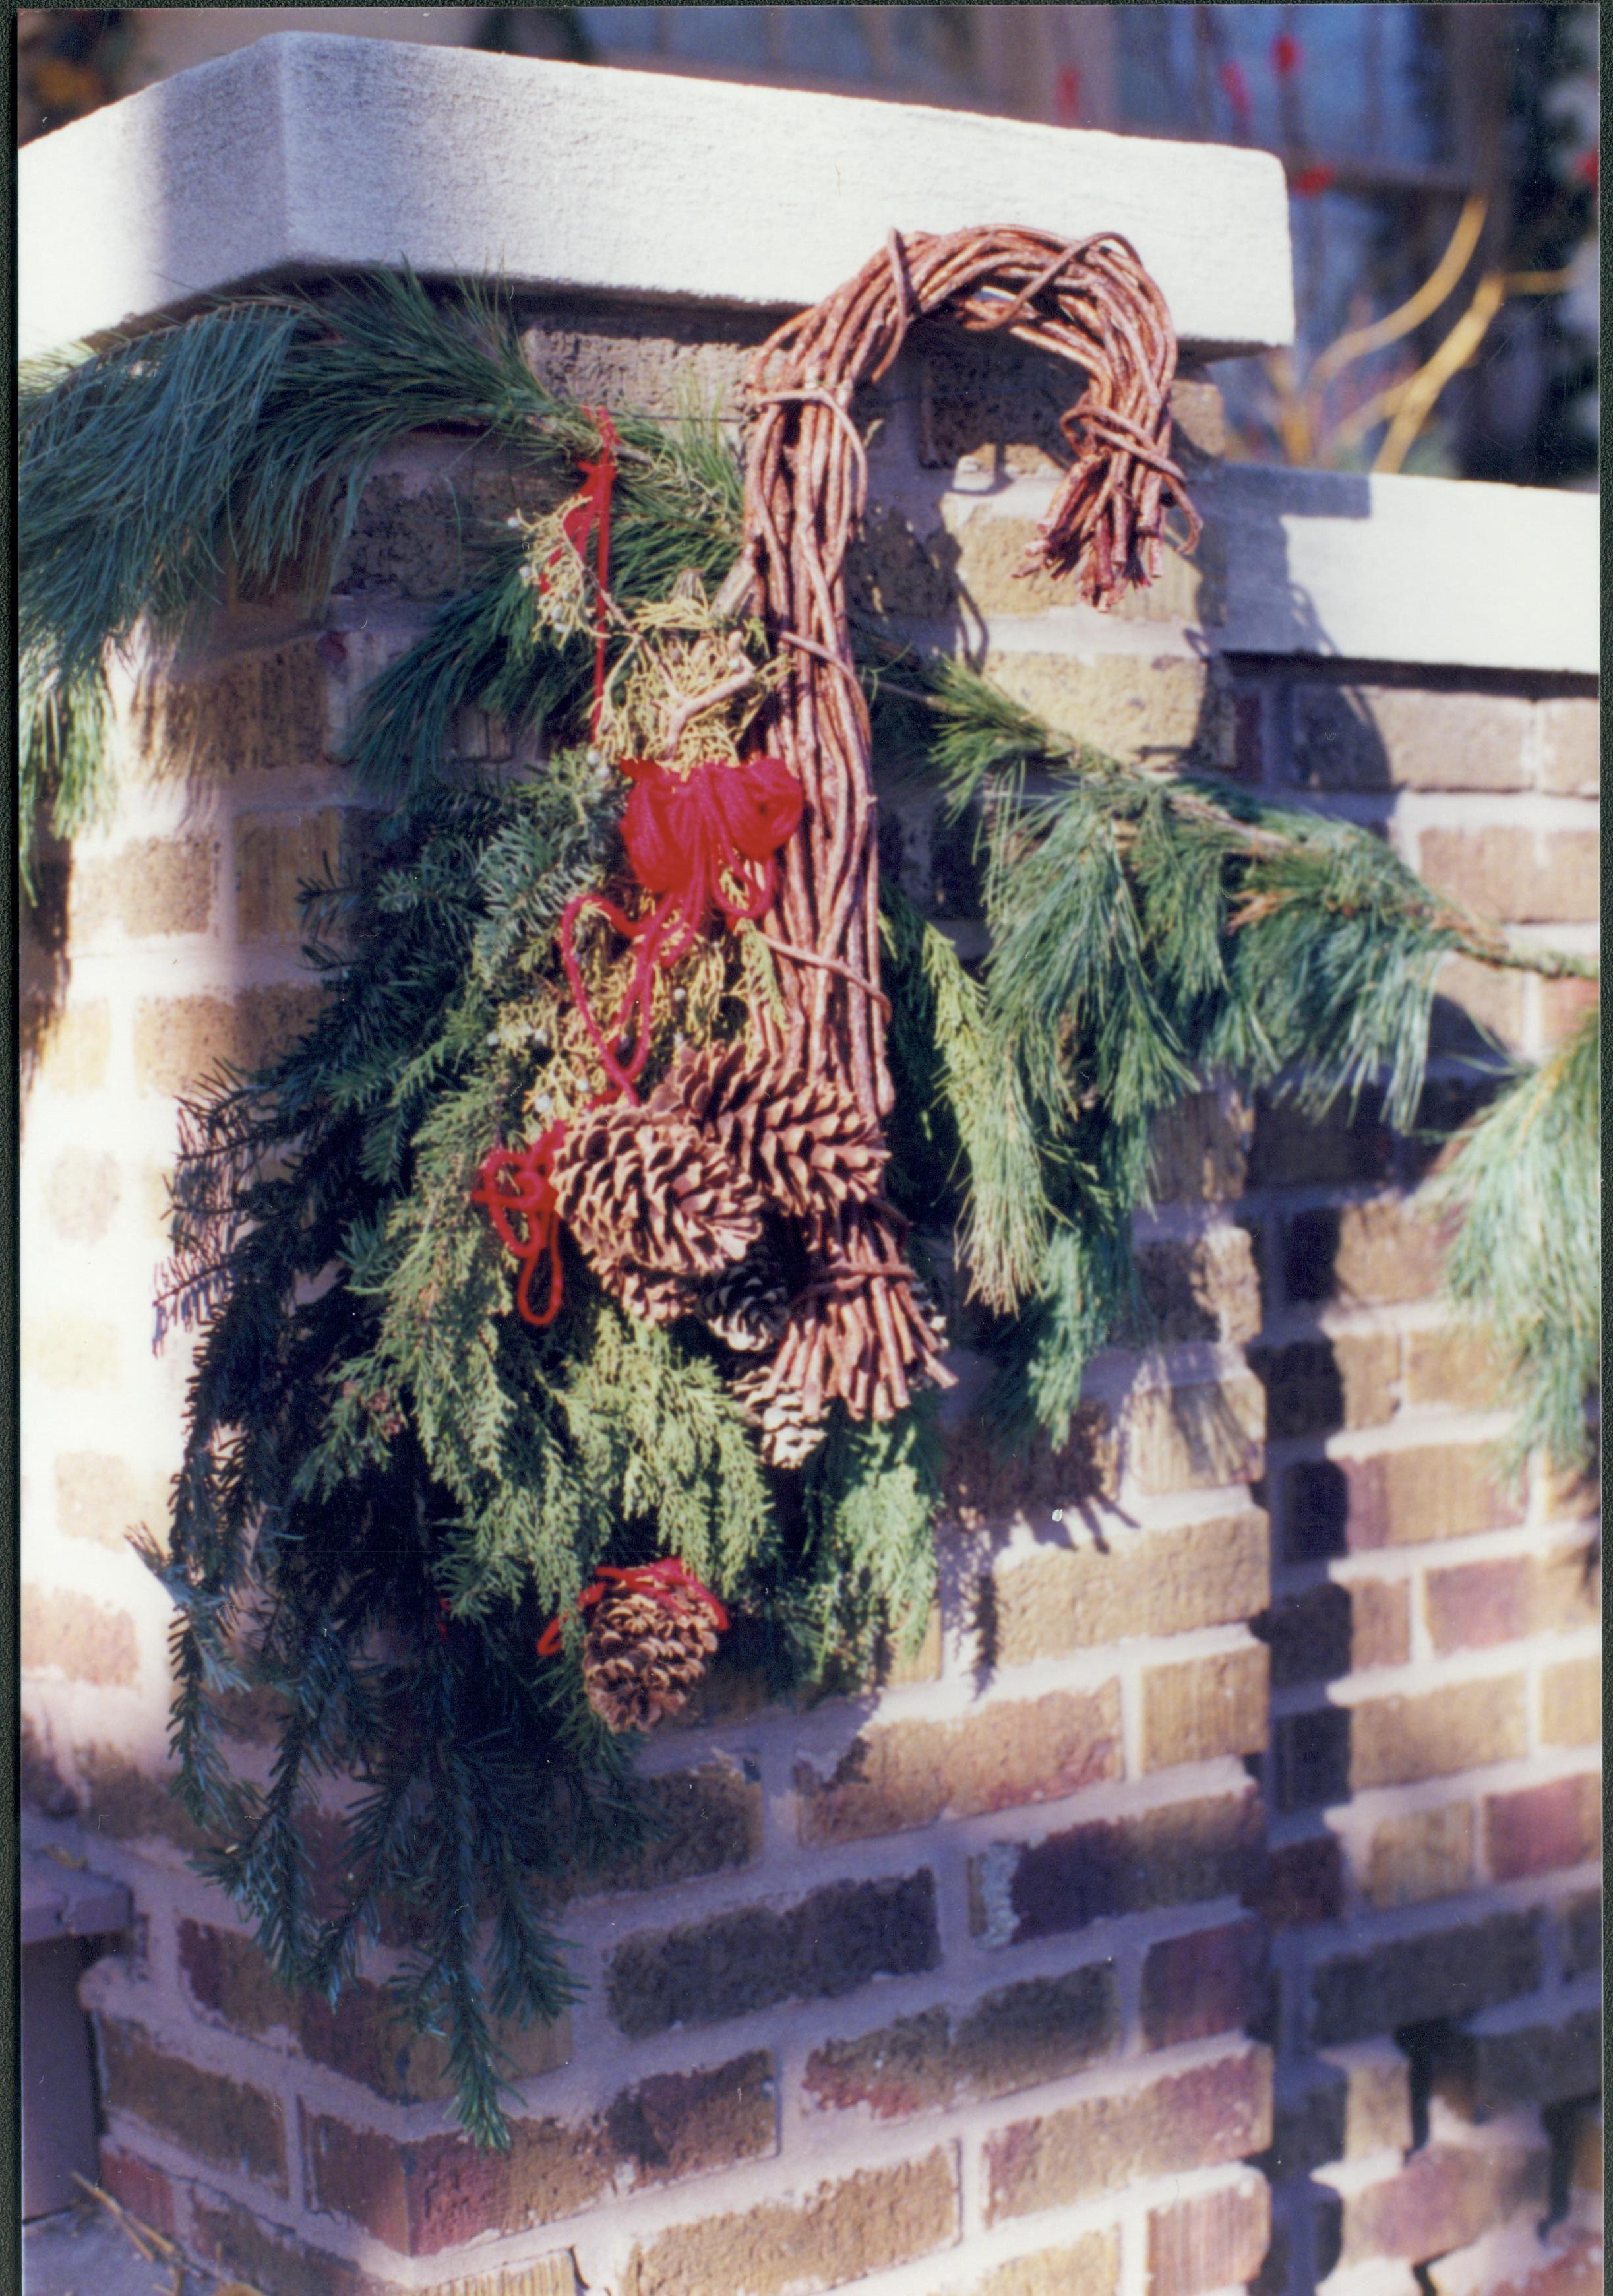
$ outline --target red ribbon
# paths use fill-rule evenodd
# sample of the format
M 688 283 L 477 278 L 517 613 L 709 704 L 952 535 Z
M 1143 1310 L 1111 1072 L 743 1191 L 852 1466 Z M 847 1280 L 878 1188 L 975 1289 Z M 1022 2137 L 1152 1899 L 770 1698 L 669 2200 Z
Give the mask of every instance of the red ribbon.
M 554 1234 L 557 1213 L 552 1171 L 554 1152 L 563 1136 L 564 1126 L 554 1124 L 524 1151 L 495 1146 L 483 1159 L 471 1201 L 487 1208 L 499 1239 L 521 1262 L 515 1302 L 523 1319 L 540 1329 L 553 1322 L 562 1300 L 562 1267 Z M 532 1281 L 546 1253 L 550 1261 L 548 1300 L 542 1313 L 535 1311 L 529 1296 Z
M 590 540 L 597 537 L 594 572 L 601 604 L 595 628 L 594 687 L 592 733 L 597 735 L 605 684 L 607 621 L 604 603 L 609 580 L 611 502 L 617 472 L 616 451 L 621 442 L 607 407 L 594 409 L 601 442 L 600 455 L 594 461 L 578 459 L 584 482 L 560 522 L 568 541 L 585 560 Z M 540 570 L 539 587 L 548 586 Z
M 776 853 L 798 826 L 804 802 L 801 788 L 782 758 L 765 755 L 736 765 L 708 758 L 683 776 L 652 758 L 626 758 L 622 767 L 635 783 L 623 819 L 623 836 L 630 867 L 642 889 L 661 897 L 649 915 L 635 921 L 602 894 L 580 894 L 561 912 L 558 939 L 567 979 L 584 1024 L 612 1086 L 630 1099 L 648 1054 L 653 972 L 678 962 L 719 912 L 729 925 L 761 916 L 772 904 L 776 886 Z M 639 945 L 628 988 L 607 1041 L 591 1012 L 575 952 L 574 921 L 585 907 L 599 910 L 618 933 Z
M 675 1612 L 684 1607 L 685 1598 L 693 1597 L 710 1610 L 719 1633 L 728 1631 L 729 1616 L 722 1602 L 692 1574 L 680 1559 L 667 1556 L 650 1564 L 626 1568 L 598 1565 L 594 1580 L 581 1594 L 577 1606 L 579 1614 L 595 1605 L 615 1586 L 651 1595 L 663 1608 Z M 557 1615 L 544 1629 L 536 1646 L 540 1656 L 551 1656 L 560 1648 L 563 1620 Z

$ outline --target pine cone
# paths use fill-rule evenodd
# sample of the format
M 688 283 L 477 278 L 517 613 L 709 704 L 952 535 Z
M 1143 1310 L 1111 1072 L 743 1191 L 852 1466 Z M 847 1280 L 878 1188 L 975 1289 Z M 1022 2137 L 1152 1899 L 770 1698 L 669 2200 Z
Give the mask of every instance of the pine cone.
M 741 1401 L 745 1418 L 757 1431 L 757 1447 L 765 1462 L 776 1468 L 794 1470 L 803 1465 L 821 1444 L 826 1431 L 826 1412 L 809 1414 L 796 1388 L 774 1389 L 770 1384 L 771 1365 L 760 1367 L 735 1383 L 734 1391 Z
M 571 1122 L 554 1156 L 552 1174 L 559 1212 L 595 1271 L 614 1290 L 626 1268 L 695 1278 L 711 1275 L 743 1258 L 761 1234 L 761 1199 L 732 1169 L 718 1147 L 673 1112 L 656 1112 L 620 1102 L 587 1111 Z
M 667 1325 L 695 1312 L 704 1313 L 700 1305 L 700 1294 L 686 1279 L 625 1263 L 607 1272 L 602 1271 L 602 1279 L 626 1313 L 650 1324 Z
M 693 1312 L 721 1341 L 738 1353 L 758 1353 L 774 1347 L 782 1335 L 788 1310 L 788 1289 L 782 1272 L 771 1261 L 754 1253 L 749 1259 L 703 1284 L 693 1302 Z
M 618 1586 L 604 1595 L 593 1611 L 584 1641 L 582 1669 L 586 1702 L 612 1731 L 646 1730 L 683 1706 L 705 1673 L 719 1641 L 711 1611 L 704 1603 L 673 1587 L 647 1592 Z
M 687 1052 L 675 1062 L 650 1105 L 684 1115 L 721 1148 L 734 1171 L 787 1215 L 831 1214 L 847 1202 L 876 1198 L 888 1154 L 876 1122 L 862 1113 L 847 1086 L 833 1077 L 804 1075 L 783 1059 L 757 1060 L 744 1042 Z

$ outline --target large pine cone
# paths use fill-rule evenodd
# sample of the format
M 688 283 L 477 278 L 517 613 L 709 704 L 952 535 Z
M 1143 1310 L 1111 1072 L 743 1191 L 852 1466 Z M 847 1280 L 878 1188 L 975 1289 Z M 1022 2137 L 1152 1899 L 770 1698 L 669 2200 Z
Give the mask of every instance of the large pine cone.
M 863 1113 L 847 1086 L 832 1076 L 804 1076 L 784 1059 L 758 1060 L 741 1041 L 684 1053 L 675 1062 L 650 1103 L 651 1108 L 683 1113 L 720 1147 L 733 1168 L 779 1210 L 790 1216 L 831 1215 L 847 1203 L 871 1201 L 878 1195 L 888 1152 L 876 1123 Z
M 656 1112 L 622 1102 L 587 1111 L 569 1124 L 553 1159 L 553 1177 L 559 1212 L 597 1274 L 614 1289 L 626 1267 L 691 1279 L 708 1276 L 743 1259 L 760 1235 L 762 1206 L 756 1190 L 733 1171 L 717 1145 L 674 1112 Z
M 711 1611 L 704 1603 L 673 1587 L 647 1592 L 618 1586 L 604 1595 L 594 1608 L 585 1637 L 582 1670 L 586 1702 L 612 1731 L 648 1730 L 664 1717 L 680 1710 L 704 1675 L 719 1642 Z
M 700 1294 L 696 1286 L 684 1277 L 624 1264 L 602 1271 L 602 1280 L 626 1313 L 642 1321 L 657 1325 L 669 1324 L 696 1311 Z

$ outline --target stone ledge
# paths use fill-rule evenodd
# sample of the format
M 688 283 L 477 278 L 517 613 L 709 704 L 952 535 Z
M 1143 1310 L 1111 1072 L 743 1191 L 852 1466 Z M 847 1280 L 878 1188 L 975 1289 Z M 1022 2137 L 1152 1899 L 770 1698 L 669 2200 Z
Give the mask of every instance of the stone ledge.
M 1247 466 L 1228 468 L 1200 488 L 1200 507 L 1221 529 L 1226 593 L 1224 621 L 1214 636 L 1219 651 L 1594 676 L 1600 665 L 1600 506 L 1595 494 L 1401 475 L 1367 475 Z
M 1163 289 L 1184 347 L 1202 358 L 1286 344 L 1293 324 L 1286 187 L 1279 160 L 1261 152 L 1074 131 L 916 106 L 296 31 L 181 74 L 34 142 L 20 160 L 20 337 L 26 356 L 254 281 L 407 260 L 425 276 L 499 274 L 513 284 L 777 310 L 813 303 L 860 267 L 888 232 L 1017 222 L 1079 236 L 1106 227 L 1130 236 Z

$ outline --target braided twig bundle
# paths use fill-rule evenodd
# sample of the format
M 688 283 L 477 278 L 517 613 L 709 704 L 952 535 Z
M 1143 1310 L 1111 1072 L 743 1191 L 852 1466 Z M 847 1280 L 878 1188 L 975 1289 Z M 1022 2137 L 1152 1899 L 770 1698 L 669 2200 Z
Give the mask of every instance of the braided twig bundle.
M 892 1106 L 879 984 L 879 895 L 869 716 L 855 669 L 847 612 L 846 563 L 866 499 L 866 456 L 848 412 L 855 390 L 888 372 L 915 319 L 946 311 L 972 332 L 1003 332 L 1082 368 L 1087 388 L 1061 425 L 1076 456 L 1022 568 L 1073 574 L 1081 596 L 1100 607 L 1158 575 L 1167 515 L 1180 510 L 1191 549 L 1200 526 L 1167 447 L 1176 343 L 1164 300 L 1128 242 L 1110 233 L 1068 244 L 1046 234 L 1015 227 L 898 237 L 830 298 L 784 324 L 755 356 L 747 381 L 757 417 L 747 465 L 743 605 L 757 606 L 789 668 L 770 705 L 768 740 L 802 784 L 805 815 L 784 849 L 781 886 L 762 926 L 781 967 L 788 1018 L 759 1020 L 766 1047 L 797 1074 L 839 1082 L 874 1125 Z M 905 1405 L 914 1386 L 948 1382 L 933 1321 L 915 1300 L 895 1214 L 878 1202 L 822 1226 L 815 1281 L 796 1303 L 778 1357 L 752 1381 L 760 1404 L 792 1387 L 815 1409 L 839 1396 L 855 1417 L 885 1418 Z

